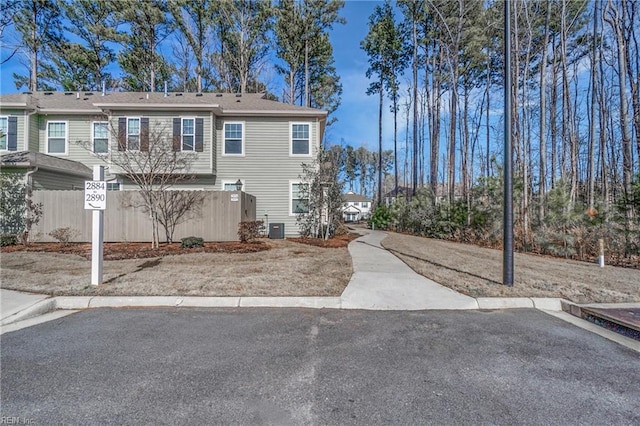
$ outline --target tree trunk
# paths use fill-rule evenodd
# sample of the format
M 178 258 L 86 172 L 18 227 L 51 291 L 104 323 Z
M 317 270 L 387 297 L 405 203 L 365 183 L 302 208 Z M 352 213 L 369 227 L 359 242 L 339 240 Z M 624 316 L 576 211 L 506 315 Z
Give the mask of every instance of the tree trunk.
M 413 77 L 413 152 L 412 171 L 412 188 L 411 195 L 414 196 L 416 192 L 418 176 L 417 170 L 418 148 L 418 101 L 417 97 L 418 91 L 418 58 L 417 49 L 418 51 L 417 40 L 417 23 L 415 19 L 413 19 L 412 33 L 413 53 L 412 69 Z
M 547 53 L 549 41 L 549 31 L 551 7 L 551 1 L 547 0 L 546 15 L 544 31 L 544 36 L 542 58 L 540 70 L 540 128 L 539 151 L 540 160 L 539 167 L 539 219 L 540 223 L 544 223 L 545 211 L 546 179 L 546 153 L 547 149 L 546 142 L 547 133 L 546 124 L 546 84 L 547 62 Z
M 379 99 L 379 104 L 378 127 L 379 134 L 378 141 L 378 184 L 377 205 L 380 205 L 382 201 L 382 134 L 383 126 L 382 128 L 383 104 L 383 94 L 384 90 L 383 85 L 383 79 L 382 74 L 380 78 Z
M 618 64 L 619 92 L 620 112 L 619 116 L 622 141 L 623 173 L 623 192 L 625 200 L 625 216 L 627 229 L 630 228 L 633 215 L 630 202 L 632 174 L 632 159 L 631 136 L 629 125 L 626 91 L 627 62 L 626 53 L 625 40 L 623 32 L 623 26 L 626 25 L 626 0 L 621 0 L 619 10 L 612 4 L 612 0 L 608 0 L 604 17 L 614 31 L 618 49 Z
M 596 0 L 593 15 L 593 34 L 592 32 L 593 42 L 591 55 L 590 96 L 589 134 L 587 177 L 588 175 L 588 203 L 589 211 L 593 212 L 595 201 L 595 172 L 594 174 L 595 157 L 594 153 L 595 145 L 596 99 L 597 71 L 596 54 L 597 46 L 596 41 L 598 33 L 597 29 L 598 17 L 598 4 Z

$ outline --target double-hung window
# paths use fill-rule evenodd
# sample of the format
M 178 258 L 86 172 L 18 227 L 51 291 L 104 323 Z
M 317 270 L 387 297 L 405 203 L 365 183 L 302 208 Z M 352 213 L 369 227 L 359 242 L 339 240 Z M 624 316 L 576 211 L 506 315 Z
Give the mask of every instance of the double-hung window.
M 181 147 L 182 151 L 195 151 L 195 146 L 194 142 L 195 140 L 195 118 L 182 118 L 182 140 Z
M 291 214 L 302 214 L 309 213 L 309 206 L 308 187 L 308 183 L 297 182 L 293 182 L 290 184 L 291 204 Z
M 291 123 L 291 155 L 296 156 L 311 156 L 310 131 L 310 123 Z
M 104 154 L 108 153 L 109 143 L 109 139 L 108 122 L 92 122 L 92 129 L 93 152 L 97 154 Z
M 132 151 L 140 151 L 140 118 L 127 118 L 127 150 Z
M 224 124 L 224 140 L 223 155 L 236 155 L 240 156 L 244 155 L 244 140 L 243 123 L 239 122 L 229 122 Z
M 47 154 L 67 154 L 68 125 L 68 123 L 63 121 L 49 121 L 47 124 L 47 140 L 46 142 Z
M 0 118 L 0 150 L 7 150 L 8 148 L 8 143 L 7 145 L 8 137 L 8 117 L 4 116 Z

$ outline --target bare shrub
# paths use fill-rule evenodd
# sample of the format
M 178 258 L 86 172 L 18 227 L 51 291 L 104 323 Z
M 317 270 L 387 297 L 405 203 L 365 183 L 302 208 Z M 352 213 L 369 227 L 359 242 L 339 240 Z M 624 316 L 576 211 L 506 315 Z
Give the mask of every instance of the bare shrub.
M 250 221 L 240 222 L 238 226 L 238 235 L 241 242 L 250 242 L 258 238 L 260 235 L 261 230 L 263 226 L 263 221 L 260 220 L 256 221 Z
M 79 235 L 78 231 L 72 228 L 68 227 L 63 227 L 57 228 L 47 234 L 64 245 L 68 245 L 73 239 Z

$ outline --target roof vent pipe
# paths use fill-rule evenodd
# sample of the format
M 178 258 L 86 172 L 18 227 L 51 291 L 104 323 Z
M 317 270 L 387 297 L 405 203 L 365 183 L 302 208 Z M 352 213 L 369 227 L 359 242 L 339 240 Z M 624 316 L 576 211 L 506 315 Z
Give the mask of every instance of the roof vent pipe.
M 167 97 L 168 95 L 167 91 L 168 91 L 167 81 L 164 81 L 164 97 Z
M 80 97 L 80 95 L 78 91 L 76 94 L 76 99 L 79 99 Z
M 102 92 L 101 96 L 105 96 L 106 88 L 106 84 L 105 80 L 102 80 Z

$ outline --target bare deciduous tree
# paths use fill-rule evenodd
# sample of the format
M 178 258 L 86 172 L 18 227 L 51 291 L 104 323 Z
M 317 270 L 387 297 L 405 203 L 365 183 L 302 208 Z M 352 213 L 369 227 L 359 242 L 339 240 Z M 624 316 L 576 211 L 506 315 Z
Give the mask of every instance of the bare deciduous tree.
M 164 230 L 167 244 L 173 242 L 173 237 L 176 226 L 185 221 L 198 212 L 204 200 L 204 193 L 200 191 L 191 191 L 179 188 L 196 180 L 190 169 L 197 157 L 197 152 L 202 151 L 202 143 L 198 136 L 198 126 L 202 126 L 196 118 L 195 140 L 191 141 L 188 146 L 191 150 L 183 150 L 183 142 L 178 134 L 168 130 L 166 125 L 159 122 L 150 128 L 148 117 L 140 119 L 140 129 L 139 136 L 129 137 L 124 126 L 128 125 L 125 118 L 120 118 L 111 132 L 117 143 L 109 156 L 102 157 L 111 168 L 112 173 L 120 175 L 127 181 L 138 188 L 141 201 L 135 200 L 139 197 L 123 197 L 123 203 L 130 207 L 142 208 L 150 216 L 152 229 L 152 248 L 158 248 L 160 228 Z M 81 145 L 87 147 L 87 142 L 79 141 Z

